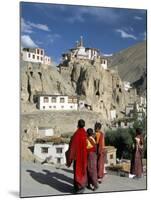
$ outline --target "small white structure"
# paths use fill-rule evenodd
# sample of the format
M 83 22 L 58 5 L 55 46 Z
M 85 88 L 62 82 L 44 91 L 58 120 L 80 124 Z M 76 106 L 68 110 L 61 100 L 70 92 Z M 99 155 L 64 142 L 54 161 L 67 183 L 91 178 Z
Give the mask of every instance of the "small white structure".
M 116 164 L 116 153 L 117 149 L 113 146 L 105 146 L 106 153 L 105 166 L 117 165 Z
M 116 123 L 116 127 L 119 128 L 132 128 L 134 123 L 133 121 L 120 121 Z
M 116 118 L 116 109 L 112 109 L 111 111 L 110 109 L 110 116 L 111 120 L 117 119 Z
M 79 100 L 79 104 L 78 105 L 79 109 L 84 109 L 85 107 L 85 101 L 81 100 Z
M 102 57 L 100 59 L 102 68 L 107 69 L 107 59 Z
M 147 107 L 146 102 L 146 98 L 141 96 L 139 100 L 139 101 L 136 106 L 137 106 L 137 111 L 139 112 L 143 112 L 146 116 L 146 105 Z
M 37 63 L 41 63 L 46 65 L 50 65 L 51 63 L 51 58 L 45 55 L 44 49 L 38 48 L 23 48 L 21 52 L 22 58 L 25 61 Z
M 53 128 L 47 127 L 38 127 L 38 133 L 41 137 L 48 136 L 53 136 L 54 135 L 54 131 Z
M 125 81 L 123 82 L 125 91 L 129 91 L 132 87 L 131 88 L 130 82 Z
M 78 108 L 78 100 L 76 96 L 72 96 L 58 95 L 42 95 L 38 96 L 38 106 L 40 110 L 70 110 L 68 111 L 77 110 Z
M 141 96 L 140 99 L 140 105 L 142 105 L 146 106 L 146 98 Z
M 143 117 L 143 112 L 137 112 L 137 120 L 142 121 L 144 116 Z
M 61 144 L 45 143 L 36 143 L 34 146 L 34 155 L 38 158 L 43 161 L 47 159 L 50 163 L 55 164 L 59 164 L 64 165 L 66 162 L 65 152 L 68 150 L 69 145 L 67 144 Z
M 135 111 L 134 110 L 134 104 L 130 104 L 126 106 L 125 111 L 126 116 L 130 116 L 131 112 Z

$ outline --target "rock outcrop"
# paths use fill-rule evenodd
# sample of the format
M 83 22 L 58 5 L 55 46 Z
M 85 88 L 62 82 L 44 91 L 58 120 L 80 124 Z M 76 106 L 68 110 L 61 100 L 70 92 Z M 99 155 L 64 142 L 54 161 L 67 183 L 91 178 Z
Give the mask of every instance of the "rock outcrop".
M 69 85 L 66 81 L 59 73 L 56 68 L 57 67 L 49 66 L 50 67 L 40 64 L 25 62 L 21 61 L 21 94 L 22 112 L 27 112 L 31 110 L 32 111 L 36 109 L 36 100 L 35 98 L 37 94 L 56 94 L 73 95 L 75 94 L 74 90 L 71 85 Z
M 68 77 L 70 77 L 71 84 L 73 87 L 76 93 L 79 97 L 80 99 L 85 101 L 85 104 L 89 105 L 93 111 L 98 112 L 100 113 L 103 119 L 108 120 L 110 121 L 111 117 L 110 112 L 112 109 L 116 109 L 118 117 L 123 112 L 125 111 L 125 106 L 130 102 L 130 98 L 135 98 L 135 89 L 130 91 L 125 91 L 123 83 L 117 71 L 108 69 L 108 70 L 103 69 L 100 65 L 99 61 L 92 62 L 84 60 L 77 60 L 77 59 L 69 62 L 66 68 L 67 68 L 65 72 L 61 73 L 63 77 L 68 75 Z

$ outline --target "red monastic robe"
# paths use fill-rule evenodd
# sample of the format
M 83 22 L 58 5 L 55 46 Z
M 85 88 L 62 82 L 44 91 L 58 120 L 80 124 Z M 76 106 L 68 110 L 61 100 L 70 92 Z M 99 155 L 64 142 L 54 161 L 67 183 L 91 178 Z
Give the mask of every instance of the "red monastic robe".
M 133 174 L 137 176 L 135 177 L 141 177 L 143 173 L 143 165 L 142 160 L 143 152 L 143 148 L 141 148 L 141 145 L 143 145 L 143 137 L 138 135 L 138 136 L 135 137 L 141 140 L 139 142 L 137 145 L 135 142 L 135 147 L 132 154 L 131 167 L 130 171 L 132 175 Z
M 87 147 L 86 149 L 87 144 L 86 141 L 87 137 L 86 132 L 84 128 L 79 128 L 74 134 L 71 139 L 69 146 L 69 149 L 67 153 L 67 165 L 70 166 L 73 160 L 74 162 L 74 186 L 78 189 L 84 188 L 86 186 L 87 182 Z
M 97 161 L 96 148 L 96 144 L 95 139 L 92 138 L 94 137 L 88 137 L 87 141 L 87 145 L 88 159 L 87 173 L 88 175 L 88 187 L 90 187 L 91 183 L 95 188 L 96 190 L 97 186 Z

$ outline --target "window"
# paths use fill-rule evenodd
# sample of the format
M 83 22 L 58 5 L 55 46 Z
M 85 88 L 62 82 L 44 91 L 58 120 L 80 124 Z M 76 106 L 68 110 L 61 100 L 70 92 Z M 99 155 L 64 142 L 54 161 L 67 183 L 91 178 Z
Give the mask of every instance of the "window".
M 56 103 L 56 97 L 52 97 L 52 98 L 51 102 L 54 103 Z
M 72 98 L 68 98 L 68 103 L 72 103 Z
M 43 57 L 41 57 L 41 61 L 43 61 Z
M 56 153 L 62 153 L 62 149 L 63 148 L 60 147 L 56 148 Z
M 49 102 L 49 98 L 48 97 L 44 97 L 43 100 L 44 103 L 48 103 Z
M 43 106 L 43 109 L 45 109 L 45 106 Z
M 53 108 L 56 108 L 56 106 L 53 106 Z
M 71 110 L 73 107 L 74 106 L 70 106 Z
M 64 107 L 65 106 L 61 106 L 62 110 Z
M 33 59 L 35 59 L 35 55 L 33 53 Z
M 39 49 L 37 49 L 37 54 L 39 54 Z
M 28 55 L 29 59 L 31 55 L 29 52 Z
M 41 147 L 41 153 L 48 153 L 48 147 Z
M 73 100 L 73 103 L 77 103 L 77 98 L 73 98 L 72 102 Z
M 113 159 L 113 154 L 110 154 L 110 159 Z
M 41 50 L 41 55 L 43 55 L 43 50 Z
M 49 106 L 49 108 L 52 108 L 52 106 Z
M 37 60 L 39 60 L 39 56 L 37 56 Z
M 64 98 L 60 98 L 60 103 L 64 103 L 65 101 L 65 99 Z
M 57 158 L 57 164 L 61 164 L 61 158 Z

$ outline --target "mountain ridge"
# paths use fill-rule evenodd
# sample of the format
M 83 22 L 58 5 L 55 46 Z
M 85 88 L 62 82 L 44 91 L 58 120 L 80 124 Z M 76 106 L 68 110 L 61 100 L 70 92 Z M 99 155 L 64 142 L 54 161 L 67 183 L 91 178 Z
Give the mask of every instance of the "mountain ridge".
M 147 66 L 146 57 L 147 57 L 146 50 L 146 41 L 142 41 L 144 42 L 137 43 L 137 44 L 120 51 L 116 53 L 112 56 L 108 58 L 108 64 L 109 68 L 117 70 L 120 76 L 123 81 L 129 81 L 132 85 L 141 79 L 141 81 L 143 76 L 143 81 L 137 85 L 138 84 L 134 84 L 136 88 L 138 88 L 141 90 L 146 90 L 146 77 L 147 75 L 146 70 Z

